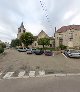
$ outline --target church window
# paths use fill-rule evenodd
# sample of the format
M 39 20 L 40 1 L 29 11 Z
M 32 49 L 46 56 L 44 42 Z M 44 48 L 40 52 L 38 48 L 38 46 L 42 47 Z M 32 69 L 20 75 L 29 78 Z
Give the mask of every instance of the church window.
M 25 33 L 25 30 L 22 31 Z
M 36 42 L 35 45 L 36 47 Z

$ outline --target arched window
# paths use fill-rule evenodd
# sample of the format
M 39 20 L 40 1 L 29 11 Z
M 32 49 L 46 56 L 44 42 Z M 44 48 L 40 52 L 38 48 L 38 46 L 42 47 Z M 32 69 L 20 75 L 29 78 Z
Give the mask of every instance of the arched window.
M 23 33 L 25 33 L 25 30 L 23 30 Z

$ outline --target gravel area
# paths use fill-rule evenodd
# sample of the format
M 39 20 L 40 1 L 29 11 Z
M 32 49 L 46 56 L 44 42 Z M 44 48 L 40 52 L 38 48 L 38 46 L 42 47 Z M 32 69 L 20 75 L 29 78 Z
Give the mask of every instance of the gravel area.
M 80 59 L 72 59 L 64 57 L 62 54 L 60 54 L 53 56 L 37 55 L 31 54 L 33 55 L 27 55 L 26 52 L 18 52 L 17 50 L 13 49 L 7 49 L 3 55 L 0 55 L 0 71 L 6 72 L 7 70 L 7 72 L 10 71 L 15 71 L 15 73 L 21 71 L 21 70 L 25 70 L 27 72 L 31 70 L 37 70 L 35 71 L 41 70 L 45 70 L 47 74 L 48 73 L 80 73 Z

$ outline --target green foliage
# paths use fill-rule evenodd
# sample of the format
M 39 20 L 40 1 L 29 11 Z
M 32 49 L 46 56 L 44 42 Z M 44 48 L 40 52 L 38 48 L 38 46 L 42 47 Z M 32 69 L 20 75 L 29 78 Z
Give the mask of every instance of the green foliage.
M 42 38 L 38 39 L 38 44 L 43 46 L 43 49 L 45 45 L 50 45 L 50 39 L 48 38 Z
M 67 48 L 67 46 L 61 45 L 58 47 L 62 50 L 68 49 Z
M 20 38 L 21 41 L 27 48 L 29 44 L 30 45 L 33 43 L 34 39 L 33 34 L 29 33 L 31 32 L 25 32 L 27 33 L 23 33 Z
M 21 46 L 21 41 L 18 39 L 13 39 L 11 42 L 11 47 Z
M 4 52 L 4 48 L 0 47 L 0 54 Z
M 0 43 L 0 47 L 5 48 L 6 48 L 6 47 L 5 43 Z
M 55 51 L 55 48 L 38 48 L 36 49 L 42 50 L 46 50 Z

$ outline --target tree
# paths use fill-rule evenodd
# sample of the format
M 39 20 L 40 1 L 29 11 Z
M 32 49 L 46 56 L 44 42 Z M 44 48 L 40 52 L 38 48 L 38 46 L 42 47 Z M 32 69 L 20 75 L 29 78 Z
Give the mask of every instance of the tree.
M 18 39 L 14 39 L 11 41 L 11 45 L 12 47 L 21 46 L 21 41 Z
M 45 45 L 50 45 L 50 39 L 48 38 L 42 38 L 38 39 L 38 44 L 43 46 L 43 49 Z
M 0 47 L 5 48 L 6 48 L 6 47 L 5 43 L 0 43 Z
M 30 45 L 33 43 L 34 39 L 33 34 L 29 33 L 31 32 L 25 32 L 27 33 L 23 33 L 20 37 L 21 42 L 23 43 L 25 47 L 29 47 L 27 46 Z

